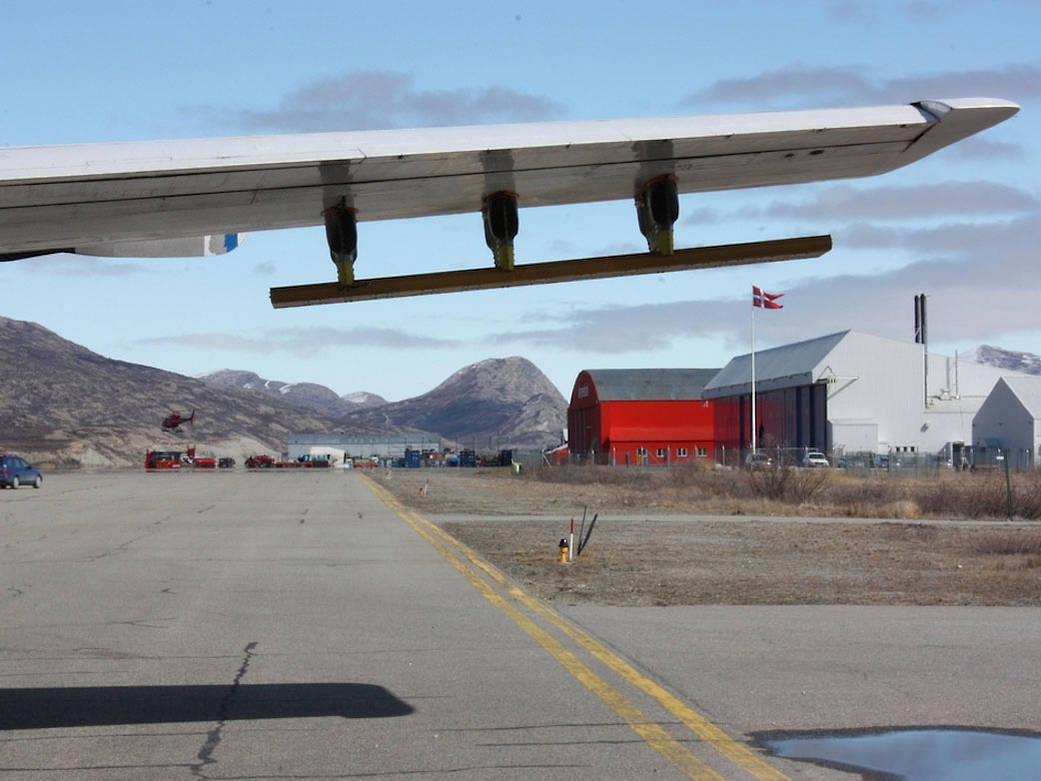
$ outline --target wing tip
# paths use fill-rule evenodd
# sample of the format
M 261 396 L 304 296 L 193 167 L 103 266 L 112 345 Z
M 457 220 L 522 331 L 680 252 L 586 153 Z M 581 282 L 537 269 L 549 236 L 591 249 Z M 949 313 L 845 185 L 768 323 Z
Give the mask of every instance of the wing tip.
M 975 113 L 985 112 L 994 118 L 995 124 L 1014 115 L 1019 112 L 1021 106 L 1015 102 L 999 98 L 979 97 L 962 98 L 928 99 L 916 101 L 913 105 L 940 119 L 952 112 L 964 112 L 971 111 Z

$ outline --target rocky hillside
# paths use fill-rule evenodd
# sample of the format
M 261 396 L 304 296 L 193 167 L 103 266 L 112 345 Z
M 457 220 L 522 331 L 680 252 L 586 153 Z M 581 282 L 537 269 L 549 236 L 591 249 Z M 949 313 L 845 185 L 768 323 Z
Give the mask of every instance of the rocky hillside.
M 263 379 L 254 372 L 239 370 L 224 369 L 219 371 L 197 376 L 203 381 L 215 385 L 257 391 L 285 401 L 296 406 L 313 410 L 334 418 L 343 418 L 366 408 L 387 403 L 385 399 L 375 394 L 364 392 L 359 392 L 340 396 L 328 387 L 314 383 L 292 383 Z
M 253 452 L 281 453 L 290 431 L 337 430 L 336 419 L 292 405 L 280 399 L 244 389 L 218 387 L 193 378 L 147 366 L 108 359 L 71 342 L 34 323 L 0 318 L 0 364 L 3 368 L 3 381 L 0 385 L 0 446 L 52 466 L 112 467 L 142 465 L 146 449 L 182 449 L 197 443 L 199 455 L 231 456 L 240 461 Z M 187 412 L 196 409 L 196 420 L 174 432 L 163 430 L 160 422 L 173 410 Z
M 1041 356 L 1026 352 L 1020 352 L 1010 351 L 988 345 L 981 345 L 964 354 L 960 354 L 959 358 L 977 363 L 1029 374 L 1041 375 Z
M 312 383 L 287 384 L 264 380 L 252 372 L 224 371 L 202 380 L 147 366 L 109 359 L 62 338 L 39 325 L 0 317 L 0 365 L 4 368 L 0 390 L 0 447 L 15 451 L 48 467 L 139 467 L 146 449 L 183 450 L 194 443 L 200 455 L 231 456 L 241 463 L 247 455 L 260 452 L 280 454 L 290 432 L 327 431 L 376 431 L 422 429 L 482 450 L 501 447 L 531 448 L 557 444 L 566 421 L 567 402 L 536 366 L 522 358 L 492 359 L 459 370 L 431 392 L 402 402 L 387 403 L 369 393 L 339 397 L 330 389 Z M 186 414 L 196 409 L 195 421 L 171 432 L 160 425 L 171 410 Z
M 385 423 L 434 432 L 465 447 L 476 446 L 480 450 L 502 447 L 539 448 L 559 444 L 561 430 L 566 426 L 567 402 L 545 375 L 532 362 L 520 357 L 484 360 L 461 369 L 428 393 L 403 401 L 380 405 L 351 416 L 348 420 L 376 425 Z

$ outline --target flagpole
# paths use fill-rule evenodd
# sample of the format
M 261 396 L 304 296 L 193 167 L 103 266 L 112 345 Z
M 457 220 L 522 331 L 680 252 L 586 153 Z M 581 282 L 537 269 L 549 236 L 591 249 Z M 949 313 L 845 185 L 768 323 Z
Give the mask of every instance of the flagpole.
M 777 299 L 782 297 L 784 293 L 772 294 L 768 293 L 753 285 L 753 296 L 752 311 L 750 321 L 750 337 L 751 391 L 750 395 L 751 401 L 751 445 L 753 453 L 757 452 L 756 388 L 755 355 L 755 308 L 774 309 L 780 309 L 783 305 L 777 303 Z
M 750 332 L 751 350 L 750 354 L 751 358 L 751 443 L 752 453 L 756 453 L 757 447 L 756 416 L 756 389 L 755 360 L 755 313 L 756 309 L 755 300 L 753 297 L 753 305 L 751 308 L 751 315 L 750 319 L 751 323 Z

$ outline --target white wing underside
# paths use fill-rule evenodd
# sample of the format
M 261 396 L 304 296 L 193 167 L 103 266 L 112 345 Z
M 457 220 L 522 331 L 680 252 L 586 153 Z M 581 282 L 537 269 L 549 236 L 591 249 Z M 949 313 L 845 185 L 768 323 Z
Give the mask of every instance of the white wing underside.
M 163 240 L 323 224 L 322 209 L 343 199 L 360 222 L 481 211 L 483 196 L 503 190 L 517 193 L 520 207 L 632 198 L 649 179 L 665 174 L 675 175 L 680 194 L 876 175 L 900 167 L 1012 116 L 1019 107 L 1004 100 L 973 98 L 865 108 L 666 118 L 569 122 L 15 148 L 0 149 L 0 254 L 83 247 L 97 250 L 115 242 Z

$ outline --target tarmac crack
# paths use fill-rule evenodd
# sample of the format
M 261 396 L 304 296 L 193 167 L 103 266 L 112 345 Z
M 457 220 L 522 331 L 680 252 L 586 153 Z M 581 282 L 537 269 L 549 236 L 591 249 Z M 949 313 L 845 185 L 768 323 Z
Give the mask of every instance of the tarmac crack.
M 87 556 L 87 560 L 92 563 L 112 555 L 126 552 L 130 546 L 142 539 L 149 536 L 155 532 L 150 531 L 146 533 L 139 535 L 128 540 L 115 547 L 101 553 Z
M 218 710 L 216 726 L 207 733 L 207 738 L 197 755 L 198 762 L 190 766 L 194 777 L 204 779 L 209 778 L 203 772 L 203 768 L 218 761 L 212 757 L 222 739 L 223 730 L 226 725 L 230 711 L 236 699 L 241 682 L 247 671 L 257 645 L 257 641 L 251 641 L 245 647 L 243 660 L 228 690 L 221 701 Z

